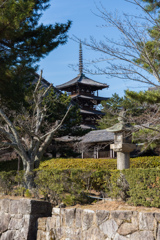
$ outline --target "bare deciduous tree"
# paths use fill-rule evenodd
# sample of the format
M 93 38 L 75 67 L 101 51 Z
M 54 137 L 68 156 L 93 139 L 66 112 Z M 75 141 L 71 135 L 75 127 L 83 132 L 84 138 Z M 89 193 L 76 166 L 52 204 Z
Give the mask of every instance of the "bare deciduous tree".
M 95 74 L 104 74 L 109 76 L 127 80 L 133 80 L 138 82 L 155 86 L 158 86 L 160 82 L 160 66 L 157 62 L 159 58 L 159 42 L 156 42 L 155 36 L 151 35 L 149 30 L 155 26 L 160 33 L 160 25 L 158 20 L 152 14 L 145 10 L 144 5 L 138 0 L 131 0 L 127 1 L 137 6 L 142 10 L 142 16 L 136 16 L 124 14 L 122 18 L 117 15 L 119 14 L 113 14 L 108 12 L 102 4 L 97 8 L 99 13 L 96 15 L 104 20 L 104 25 L 101 26 L 104 27 L 104 36 L 102 40 L 98 41 L 93 37 L 90 38 L 90 41 L 82 41 L 82 43 L 90 48 L 100 54 L 101 57 L 91 61 L 90 63 L 96 68 L 92 71 L 87 69 L 85 70 Z M 116 39 L 109 38 L 109 31 L 105 30 L 111 27 L 118 33 Z M 146 44 L 150 42 L 154 43 L 154 48 L 148 44 Z
M 35 167 L 38 167 L 41 160 L 46 149 L 50 143 L 53 137 L 57 130 L 61 127 L 69 112 L 71 107 L 71 103 L 69 107 L 62 120 L 60 120 L 48 125 L 48 123 L 46 119 L 47 115 L 47 104 L 45 103 L 45 99 L 51 89 L 52 85 L 45 89 L 43 89 L 41 85 L 42 75 L 42 70 L 41 74 L 35 88 L 33 92 L 33 98 L 28 100 L 31 106 L 27 108 L 23 107 L 23 114 L 15 116 L 11 119 L 5 112 L 1 107 L 0 110 L 0 147 L 4 148 L 5 147 L 10 147 L 14 149 L 22 159 L 24 171 L 25 171 L 25 183 L 27 188 L 32 188 L 33 180 L 33 171 Z

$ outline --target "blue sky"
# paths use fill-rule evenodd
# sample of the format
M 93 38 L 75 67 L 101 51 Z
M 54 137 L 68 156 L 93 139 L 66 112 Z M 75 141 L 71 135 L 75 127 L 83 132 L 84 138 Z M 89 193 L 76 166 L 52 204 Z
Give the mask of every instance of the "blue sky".
M 87 39 L 91 36 L 93 36 L 97 39 L 101 39 L 105 35 L 118 38 L 118 34 L 115 29 L 109 28 L 100 28 L 103 23 L 102 19 L 96 16 L 98 12 L 96 5 L 99 6 L 100 2 L 96 0 L 53 0 L 51 3 L 50 9 L 46 10 L 41 20 L 44 24 L 64 23 L 68 20 L 72 20 L 72 25 L 70 30 L 68 34 L 70 38 L 74 35 L 82 40 Z M 79 54 L 79 44 L 71 39 L 68 40 L 67 44 L 60 46 L 56 49 L 52 51 L 49 55 L 40 62 L 40 66 L 39 70 L 43 68 L 43 77 L 50 82 L 54 84 L 54 86 L 61 84 L 72 79 L 77 76 L 78 72 L 75 71 L 68 65 L 73 64 L 78 64 Z M 118 79 L 111 79 L 106 76 L 97 76 L 86 74 L 86 75 L 94 80 L 108 84 L 109 88 L 101 91 L 99 94 L 104 97 L 110 97 L 116 92 L 122 97 L 124 93 L 124 90 L 128 88 L 135 91 L 142 90 L 136 82 L 125 81 Z M 124 0 L 101 0 L 101 2 L 104 6 L 109 12 L 113 12 L 118 11 L 119 15 L 120 13 L 125 12 L 133 14 L 139 11 L 133 5 L 129 3 Z M 96 59 L 97 53 L 90 50 L 83 46 L 83 55 L 84 63 L 88 60 Z

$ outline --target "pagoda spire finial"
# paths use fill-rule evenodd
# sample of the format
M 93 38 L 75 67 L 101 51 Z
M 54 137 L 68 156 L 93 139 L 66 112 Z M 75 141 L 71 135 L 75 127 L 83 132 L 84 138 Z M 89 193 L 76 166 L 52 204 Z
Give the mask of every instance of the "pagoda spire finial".
M 83 65 L 82 52 L 82 45 L 80 40 L 79 51 L 79 74 L 82 75 L 83 73 Z

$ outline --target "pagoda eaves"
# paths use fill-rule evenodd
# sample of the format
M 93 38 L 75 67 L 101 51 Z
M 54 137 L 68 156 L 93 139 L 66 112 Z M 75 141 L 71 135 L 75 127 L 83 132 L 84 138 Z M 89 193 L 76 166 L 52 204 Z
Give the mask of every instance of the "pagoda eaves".
M 94 115 L 104 115 L 106 114 L 102 112 L 97 110 L 90 110 L 80 109 L 80 113 L 83 114 L 87 114 L 91 115 L 89 114 Z
M 55 88 L 59 88 L 57 89 L 64 91 L 68 91 L 68 89 L 77 85 L 85 85 L 87 87 L 89 86 L 90 87 L 94 90 L 93 91 L 99 90 L 110 87 L 108 85 L 104 83 L 100 83 L 94 80 L 90 79 L 83 74 L 82 74 L 80 75 L 79 75 L 75 78 L 63 84 L 55 86 L 57 87 Z
M 79 95 L 79 94 L 77 95 L 73 95 L 70 97 L 74 100 L 76 98 L 80 98 L 90 100 L 95 100 L 100 101 L 100 102 L 105 100 L 105 101 L 109 99 L 109 98 L 102 97 L 96 96 L 81 95 Z

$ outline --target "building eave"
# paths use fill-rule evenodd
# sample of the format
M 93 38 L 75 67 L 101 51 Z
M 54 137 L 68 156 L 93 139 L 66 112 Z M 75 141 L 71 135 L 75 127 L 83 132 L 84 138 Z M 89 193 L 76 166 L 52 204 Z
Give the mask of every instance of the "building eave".
M 80 75 L 79 75 L 75 78 L 63 84 L 55 86 L 57 87 L 55 88 L 59 88 L 58 89 L 63 91 L 68 90 L 66 89 L 72 87 L 77 84 L 86 86 L 90 86 L 95 88 L 100 89 L 108 88 L 110 86 L 104 83 L 101 83 L 94 80 L 90 79 L 83 74 L 82 74 Z

